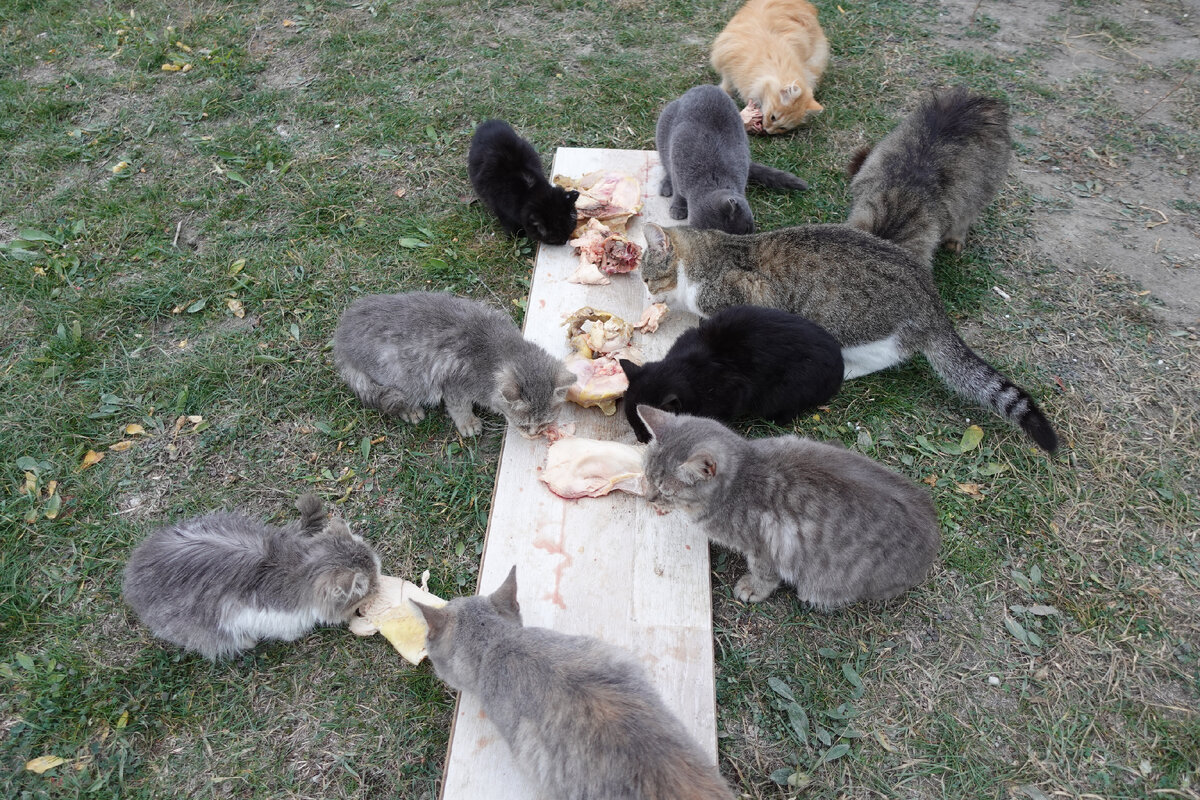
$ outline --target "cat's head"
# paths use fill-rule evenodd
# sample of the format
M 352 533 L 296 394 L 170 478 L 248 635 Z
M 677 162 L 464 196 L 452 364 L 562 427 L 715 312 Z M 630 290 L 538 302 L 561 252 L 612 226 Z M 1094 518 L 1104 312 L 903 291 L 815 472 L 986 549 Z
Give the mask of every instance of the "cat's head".
M 435 608 L 413 602 L 424 618 L 428 629 L 426 648 L 437 675 L 454 689 L 474 691 L 478 685 L 480 668 L 484 652 L 499 638 L 523 626 L 517 595 L 516 570 L 514 566 L 501 586 L 490 595 L 454 598 L 444 608 Z
M 558 420 L 568 389 L 575 381 L 575 376 L 563 364 L 537 345 L 527 342 L 525 346 L 510 354 L 495 374 L 495 395 L 492 402 L 494 409 L 500 412 L 517 431 L 527 438 L 539 437 Z
M 783 133 L 793 129 L 806 122 L 809 117 L 823 111 L 823 106 L 815 100 L 812 90 L 802 81 L 795 81 L 785 86 L 769 84 L 763 88 L 760 102 L 763 113 L 763 127 L 767 134 Z
M 676 413 L 696 409 L 694 385 L 668 363 L 664 361 L 650 363 L 640 366 L 623 358 L 619 363 L 629 381 L 623 400 L 626 417 L 639 442 L 645 443 L 650 441 L 651 435 L 638 413 L 638 407 L 650 407 Z
M 380 560 L 374 549 L 359 536 L 351 532 L 345 521 L 339 518 L 331 518 L 321 531 L 305 541 L 305 573 L 312 587 L 313 603 L 321 622 L 331 624 L 346 622 L 352 618 L 355 610 L 365 598 L 377 591 L 380 577 Z
M 542 190 L 534 189 L 522 210 L 522 226 L 529 237 L 546 244 L 557 245 L 566 244 L 575 229 L 577 218 L 576 201 L 580 193 L 575 190 L 568 191 L 558 186 L 548 185 L 542 178 Z
M 689 202 L 688 211 L 688 226 L 697 229 L 714 229 L 733 234 L 749 234 L 754 232 L 753 216 L 746 198 L 734 192 L 714 192 Z
M 639 269 L 643 280 L 652 297 L 668 297 L 677 288 L 678 274 L 675 248 L 670 236 L 665 229 L 655 223 L 647 223 L 643 229 L 646 243 Z
M 672 413 L 643 405 L 636 408 L 636 412 L 652 437 L 645 454 L 646 499 L 662 514 L 678 508 L 692 516 L 700 515 L 714 500 L 725 493 L 739 466 L 743 439 L 715 420 Z

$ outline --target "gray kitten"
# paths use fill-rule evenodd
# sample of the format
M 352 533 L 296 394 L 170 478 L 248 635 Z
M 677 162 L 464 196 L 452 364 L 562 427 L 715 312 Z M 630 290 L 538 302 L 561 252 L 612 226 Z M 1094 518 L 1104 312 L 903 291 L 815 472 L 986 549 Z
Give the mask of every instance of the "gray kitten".
M 377 589 L 380 561 L 371 547 L 349 529 L 342 519 L 325 520 L 321 500 L 307 493 L 296 502 L 302 519 L 283 528 L 271 526 L 237 512 L 217 511 L 156 530 L 135 548 L 125 569 L 123 591 L 126 602 L 155 635 L 212 660 L 231 657 L 264 639 L 295 640 L 317 625 L 346 623 L 364 598 Z
M 1006 104 L 1000 99 L 970 93 L 965 87 L 933 93 L 876 146 L 859 149 L 850 165 L 852 204 L 848 224 L 899 244 L 924 264 L 931 266 L 933 254 L 940 244 L 955 252 L 961 251 L 969 227 L 995 197 L 1004 180 L 1011 157 L 1011 137 Z
M 687 219 L 691 227 L 716 229 L 735 234 L 751 233 L 754 229 L 753 217 L 744 193 L 748 180 L 772 188 L 807 189 L 806 182 L 790 173 L 751 161 L 747 135 L 734 100 L 718 86 L 703 85 L 691 88 L 664 108 L 656 123 L 656 144 L 665 175 L 659 189 L 661 196 L 672 197 L 669 213 L 672 219 Z
M 649 499 L 659 511 L 682 510 L 703 527 L 709 540 L 746 555 L 749 571 L 734 586 L 737 599 L 755 603 L 768 597 L 783 581 L 795 587 L 798 598 L 826 610 L 865 600 L 885 600 L 899 595 L 926 578 L 940 543 L 937 512 L 926 490 L 864 456 L 838 447 L 791 435 L 749 441 L 712 419 L 672 414 L 643 404 L 636 409 L 653 437 L 644 457 Z
M 895 244 L 847 225 L 807 225 L 742 236 L 682 227 L 663 228 L 649 223 L 644 230 L 647 243 L 639 270 L 651 294 L 704 317 L 729 306 L 750 304 L 791 311 L 825 328 L 841 344 L 846 380 L 902 363 L 919 351 L 943 380 L 959 394 L 988 408 L 1024 430 L 1043 450 L 1055 451 L 1058 441 L 1055 431 L 1029 395 L 977 355 L 957 334 L 934 285 L 931 270 Z
M 334 358 L 338 372 L 364 404 L 414 423 L 425 417 L 424 407 L 443 401 L 460 435 L 473 437 L 482 431 L 482 423 L 472 410 L 476 404 L 502 415 L 524 436 L 537 436 L 556 420 L 574 376 L 559 361 L 535 343 L 525 340 L 510 317 L 482 303 L 445 293 L 415 292 L 361 297 L 343 313 L 335 333 Z
M 514 567 L 501 587 L 491 595 L 457 598 L 440 610 L 418 604 L 429 626 L 428 653 L 437 675 L 454 689 L 478 695 L 483 710 L 508 744 L 519 767 L 540 789 L 540 796 L 552 800 L 732 800 L 733 793 L 712 764 L 654 690 L 639 664 L 628 653 L 591 637 L 567 635 L 543 628 L 522 626 Z

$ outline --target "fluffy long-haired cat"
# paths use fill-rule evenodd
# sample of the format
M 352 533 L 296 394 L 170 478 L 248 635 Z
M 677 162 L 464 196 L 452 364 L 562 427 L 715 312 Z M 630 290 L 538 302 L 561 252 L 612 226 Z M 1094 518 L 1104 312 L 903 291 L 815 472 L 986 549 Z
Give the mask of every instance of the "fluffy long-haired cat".
M 847 380 L 903 362 L 920 351 L 944 382 L 958 393 L 990 409 L 1024 431 L 1044 450 L 1055 451 L 1058 441 L 1055 431 L 1029 395 L 981 358 L 958 336 L 933 283 L 931 271 L 899 246 L 847 225 L 806 225 L 741 236 L 684 227 L 663 228 L 650 223 L 643 228 L 647 242 L 640 268 L 650 294 L 705 317 L 731 305 L 754 304 L 794 312 L 827 329 L 841 345 Z
M 638 411 L 653 437 L 645 455 L 647 499 L 661 511 L 681 510 L 703 527 L 709 539 L 746 556 L 749 570 L 735 585 L 736 598 L 755 603 L 768 597 L 783 581 L 793 586 L 799 598 L 825 610 L 867 600 L 886 600 L 907 591 L 927 576 L 940 544 L 937 513 L 926 490 L 864 456 L 842 448 L 794 436 L 747 440 L 715 421 L 641 406 Z
M 656 693 L 639 664 L 627 653 L 591 637 L 566 635 L 546 628 L 522 627 L 514 567 L 504 584 L 491 595 L 457 598 L 440 610 L 417 604 L 428 623 L 428 654 L 437 675 L 454 689 L 477 695 L 483 710 L 507 742 L 519 767 L 540 789 L 539 797 L 557 800 L 668 800 L 732 800 L 732 792 L 713 765 Z
M 574 376 L 555 358 L 538 345 L 523 338 L 511 317 L 483 303 L 445 293 L 413 292 L 388 295 L 369 295 L 354 302 L 341 316 L 334 338 L 334 361 L 340 375 L 365 405 L 414 423 L 424 418 L 426 407 L 443 402 L 461 436 L 479 435 L 483 426 L 473 409 L 477 405 L 503 415 L 519 432 L 528 437 L 539 435 L 556 420 Z
M 736 90 L 743 100 L 761 107 L 763 128 L 768 133 L 783 133 L 800 125 L 810 116 L 824 109 L 815 99 L 814 93 L 829 59 L 829 44 L 818 22 L 816 7 L 804 0 L 749 0 L 734 16 L 714 41 L 711 54 L 712 67 L 721 75 L 721 87 L 731 94 Z
M 545 176 L 541 159 L 532 145 L 503 120 L 489 120 L 480 124 L 473 135 L 468 156 L 468 172 L 471 183 L 479 199 L 498 219 L 506 232 L 513 236 L 526 235 L 534 240 L 554 245 L 566 244 L 575 227 L 577 190 L 567 191 L 550 183 Z
M 135 548 L 125 568 L 123 593 L 127 603 L 155 635 L 212 660 L 231 657 L 265 639 L 290 641 L 299 638 L 319 624 L 340 624 L 348 621 L 361 601 L 377 588 L 380 561 L 372 548 L 337 518 L 325 521 L 321 500 L 308 493 L 296 501 L 302 519 L 283 528 L 269 525 L 238 512 L 218 511 L 163 527 L 153 532 Z
M 731 422 L 742 417 L 762 417 L 784 425 L 804 410 L 826 402 L 836 394 L 842 384 L 844 368 L 840 345 L 825 329 L 797 315 L 776 309 L 735 305 L 715 313 L 678 337 L 662 360 L 639 366 L 623 359 L 620 363 L 630 382 L 623 399 L 625 414 L 639 441 L 647 442 L 651 437 L 636 412 L 638 404 Z
M 656 145 L 665 174 L 659 190 L 661 195 L 673 198 L 668 212 L 673 219 L 687 219 L 691 227 L 716 229 L 737 234 L 754 231 L 753 216 L 745 196 L 747 180 L 772 188 L 806 189 L 808 183 L 790 173 L 752 162 L 746 133 L 734 101 L 717 86 L 703 85 L 692 88 L 666 106 L 658 118 L 656 129 Z
M 1001 188 L 1012 155 L 1007 105 L 1000 99 L 972 93 L 963 86 L 948 90 L 933 92 L 874 148 L 861 147 L 850 163 L 852 206 L 847 223 L 904 247 L 920 261 L 931 266 L 933 254 L 940 244 L 955 252 L 961 251 L 968 229 Z

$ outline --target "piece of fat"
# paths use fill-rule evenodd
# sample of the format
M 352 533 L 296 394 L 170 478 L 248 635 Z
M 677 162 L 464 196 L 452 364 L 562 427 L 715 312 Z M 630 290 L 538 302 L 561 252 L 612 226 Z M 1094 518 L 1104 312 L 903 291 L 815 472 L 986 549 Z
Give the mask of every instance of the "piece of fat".
M 348 628 L 357 635 L 366 636 L 381 633 L 405 660 L 417 665 L 427 654 L 426 646 L 428 630 L 424 618 L 411 601 L 438 608 L 445 606 L 447 602 L 426 590 L 429 572 L 422 574 L 422 586 L 400 578 L 384 575 L 380 577 L 378 590 L 360 605 Z
M 646 486 L 644 477 L 643 458 L 644 446 L 584 438 L 566 438 L 553 443 L 548 450 L 546 464 L 538 478 L 555 494 L 565 499 L 576 499 L 584 497 L 601 497 L 616 490 L 641 495 L 645 494 Z

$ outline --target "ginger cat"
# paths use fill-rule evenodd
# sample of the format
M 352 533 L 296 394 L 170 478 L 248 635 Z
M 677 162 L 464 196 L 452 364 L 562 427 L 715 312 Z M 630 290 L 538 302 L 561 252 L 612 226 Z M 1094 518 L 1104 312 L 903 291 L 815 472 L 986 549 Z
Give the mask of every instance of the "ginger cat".
M 751 126 L 756 129 L 760 123 L 765 133 L 783 133 L 800 125 L 812 114 L 818 113 L 824 109 L 813 96 L 829 58 L 828 42 L 817 20 L 817 9 L 805 0 L 749 0 L 734 16 L 714 41 L 711 56 L 712 67 L 721 75 L 721 87 L 732 96 L 734 89 L 752 107 L 761 107 L 762 119 Z

